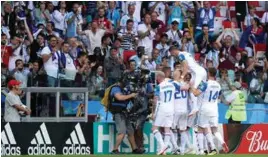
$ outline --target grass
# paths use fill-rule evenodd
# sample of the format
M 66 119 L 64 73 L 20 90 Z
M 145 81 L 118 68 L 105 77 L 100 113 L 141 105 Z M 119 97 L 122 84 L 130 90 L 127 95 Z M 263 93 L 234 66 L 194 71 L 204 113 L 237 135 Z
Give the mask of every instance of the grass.
M 131 155 L 123 154 L 121 155 L 90 155 L 92 157 L 126 157 L 124 156 L 129 157 L 160 157 L 157 155 Z M 212 156 L 215 157 L 250 157 L 254 156 L 259 157 L 267 157 L 267 154 L 260 155 L 250 154 L 242 155 L 238 154 L 240 155 L 234 154 L 219 154 Z M 68 155 L 69 156 L 63 155 L 56 155 L 56 157 L 89 157 L 89 155 Z M 201 157 L 197 155 L 184 155 L 184 156 L 180 156 L 182 157 Z M 166 155 L 169 156 L 179 156 L 181 155 Z M 48 156 L 37 156 L 40 157 L 48 157 Z M 25 155 L 23 156 L 27 156 L 29 155 Z M 50 155 L 49 157 L 52 157 Z

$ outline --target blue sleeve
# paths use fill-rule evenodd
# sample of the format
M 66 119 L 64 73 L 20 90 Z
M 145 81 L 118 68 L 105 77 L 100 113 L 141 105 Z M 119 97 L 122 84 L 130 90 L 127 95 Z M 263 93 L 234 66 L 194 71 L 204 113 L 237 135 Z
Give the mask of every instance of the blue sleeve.
M 179 54 L 178 58 L 180 62 L 181 61 L 184 61 L 185 60 L 185 56 L 183 54 Z
M 216 14 L 216 7 L 214 7 L 212 9 L 214 17 Z
M 122 92 L 120 88 L 118 87 L 113 87 L 111 90 L 111 94 L 109 95 L 113 96 L 115 96 L 113 95 L 120 93 L 118 94 L 122 94 Z
M 203 92 L 207 89 L 207 83 L 203 81 L 199 84 L 199 85 L 197 89 L 198 89 Z
M 155 96 L 159 96 L 160 94 L 160 87 L 158 85 L 155 87 L 154 94 Z

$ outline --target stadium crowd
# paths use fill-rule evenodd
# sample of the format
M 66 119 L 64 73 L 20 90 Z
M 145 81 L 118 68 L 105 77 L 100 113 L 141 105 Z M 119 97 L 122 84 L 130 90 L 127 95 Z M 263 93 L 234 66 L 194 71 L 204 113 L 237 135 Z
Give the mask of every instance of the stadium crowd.
M 103 93 L 104 89 L 118 80 L 124 72 L 131 68 L 131 61 L 135 60 L 134 67 L 154 71 L 169 67 L 171 71 L 181 67 L 176 57 L 168 50 L 174 45 L 182 51 L 186 51 L 195 56 L 197 62 L 205 68 L 214 67 L 218 70 L 217 78 L 222 87 L 224 97 L 231 93 L 231 85 L 238 80 L 247 94 L 249 103 L 263 103 L 268 97 L 268 82 L 267 75 L 268 67 L 266 42 L 267 44 L 268 11 L 264 12 L 261 16 L 256 15 L 256 6 L 248 6 L 248 13 L 243 17 L 232 17 L 225 12 L 222 29 L 216 30 L 216 16 L 218 12 L 222 12 L 223 7 L 228 4 L 224 2 L 219 2 L 213 7 L 210 2 L 144 2 L 140 1 L 134 2 L 117 2 L 113 1 L 107 2 L 95 1 L 81 2 L 49 1 L 31 2 L 2 2 L 1 23 L 1 87 L 7 87 L 8 80 L 15 79 L 21 82 L 20 88 L 33 87 L 88 87 L 90 96 Z M 140 55 L 135 53 L 138 47 L 144 48 L 145 54 Z M 261 53 L 257 52 L 257 47 L 261 47 Z

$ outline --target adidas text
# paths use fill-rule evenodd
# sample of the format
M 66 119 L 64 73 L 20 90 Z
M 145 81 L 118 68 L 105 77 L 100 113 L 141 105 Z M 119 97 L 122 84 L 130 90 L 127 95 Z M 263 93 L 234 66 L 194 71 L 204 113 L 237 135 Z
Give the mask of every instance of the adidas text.
M 18 147 L 15 147 L 17 146 L 13 147 L 11 145 L 7 145 L 7 146 L 2 145 L 1 151 L 1 155 L 3 156 L 16 155 L 21 155 L 21 150 L 20 149 L 22 148 Z
M 81 146 L 80 144 L 78 145 L 73 144 L 69 147 L 65 146 L 62 151 L 63 155 L 89 155 L 90 153 L 90 147 L 86 146 Z
M 42 146 L 38 144 L 37 145 L 37 146 L 32 147 L 32 146 L 28 148 L 28 155 L 56 155 L 56 148 L 53 146 L 48 146 L 44 145 Z

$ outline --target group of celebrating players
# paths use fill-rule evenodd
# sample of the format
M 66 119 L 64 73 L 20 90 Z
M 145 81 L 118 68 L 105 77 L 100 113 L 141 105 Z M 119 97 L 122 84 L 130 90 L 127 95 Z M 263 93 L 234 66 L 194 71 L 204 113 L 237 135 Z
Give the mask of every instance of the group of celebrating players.
M 155 88 L 153 123 L 152 131 L 158 143 L 159 148 L 157 154 L 160 155 L 165 155 L 170 143 L 171 143 L 173 154 L 179 154 L 183 155 L 190 152 L 200 155 L 214 155 L 218 153 L 213 139 L 213 135 L 217 139 L 222 146 L 223 151 L 227 153 L 229 149 L 223 138 L 217 129 L 218 123 L 218 99 L 220 94 L 221 88 L 220 84 L 215 79 L 217 71 L 215 68 L 210 68 L 206 70 L 196 62 L 189 52 L 180 52 L 177 48 L 171 48 L 171 53 L 178 57 L 182 67 L 181 69 L 175 69 L 173 73 L 173 80 L 169 78 L 161 71 L 156 73 L 156 79 L 158 84 Z M 197 135 L 193 130 L 193 134 L 194 137 L 191 145 L 189 131 L 190 127 L 197 131 Z M 191 75 L 191 81 L 185 79 L 185 77 L 189 72 Z M 178 139 L 178 134 L 180 135 L 179 144 L 177 143 Z

